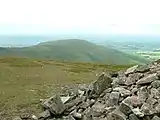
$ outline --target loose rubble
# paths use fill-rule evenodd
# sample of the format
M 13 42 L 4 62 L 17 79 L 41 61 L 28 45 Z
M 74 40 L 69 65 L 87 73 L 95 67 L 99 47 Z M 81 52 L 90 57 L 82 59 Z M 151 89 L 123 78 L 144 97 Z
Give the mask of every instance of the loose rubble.
M 39 120 L 160 120 L 160 60 L 151 63 L 146 65 L 137 65 L 130 68 L 125 71 L 120 71 L 116 73 L 108 74 L 104 73 L 98 77 L 98 79 L 89 85 L 82 85 L 78 87 L 72 93 L 63 95 L 59 94 L 45 100 L 41 100 L 41 104 L 44 110 L 43 112 L 36 115 L 38 116 L 25 114 L 18 117 L 13 118 L 13 120 L 28 120 L 32 119 Z

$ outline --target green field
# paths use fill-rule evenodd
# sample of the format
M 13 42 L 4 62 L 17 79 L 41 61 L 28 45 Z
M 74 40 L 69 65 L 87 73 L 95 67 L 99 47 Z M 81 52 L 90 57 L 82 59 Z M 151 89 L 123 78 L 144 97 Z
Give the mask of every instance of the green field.
M 160 59 L 160 52 L 159 51 L 155 52 L 157 51 L 153 52 L 155 51 L 151 52 L 153 51 L 145 51 L 143 52 L 136 52 L 135 54 L 142 56 L 150 60 L 155 60 Z
M 39 100 L 42 98 L 46 98 L 50 96 L 54 95 L 54 93 L 60 90 L 61 86 L 68 85 L 73 85 L 83 83 L 88 83 L 96 79 L 96 75 L 98 72 L 98 74 L 102 72 L 103 71 L 115 71 L 128 68 L 130 66 L 121 66 L 109 65 L 99 64 L 85 63 L 81 63 L 63 62 L 50 60 L 46 61 L 42 61 L 33 59 L 19 58 L 0 58 L 0 113 L 0 120 L 3 118 L 10 117 L 16 115 L 18 115 L 24 112 L 29 112 L 36 113 L 40 111 Z

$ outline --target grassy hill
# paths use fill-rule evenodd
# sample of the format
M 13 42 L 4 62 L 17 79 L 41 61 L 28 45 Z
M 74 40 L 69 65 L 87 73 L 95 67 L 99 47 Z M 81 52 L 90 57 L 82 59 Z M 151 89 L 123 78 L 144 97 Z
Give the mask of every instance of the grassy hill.
M 116 71 L 128 68 L 130 66 L 114 65 L 97 64 L 89 63 L 63 62 L 59 61 L 47 60 L 40 60 L 24 58 L 12 58 L 6 57 L 8 58 L 0 58 L 0 114 L 0 120 L 12 120 L 8 118 L 4 119 L 5 117 L 9 117 L 17 115 L 19 115 L 26 112 L 29 113 L 36 113 L 40 112 L 41 108 L 39 102 L 40 99 L 47 98 L 53 95 L 60 90 L 62 86 L 71 85 L 81 84 L 85 83 L 89 83 L 94 80 L 98 78 L 96 76 L 97 72 L 98 74 L 102 72 L 103 71 Z
M 34 58 L 43 59 L 47 59 L 64 60 L 69 61 L 88 62 L 94 62 L 112 64 L 139 64 L 148 62 L 146 59 L 121 52 L 117 50 L 110 48 L 98 45 L 88 42 L 84 40 L 77 40 L 72 39 L 68 40 L 63 40 L 48 42 L 41 43 L 37 45 L 28 47 L 18 48 L 0 48 L 0 56 L 16 56 Z

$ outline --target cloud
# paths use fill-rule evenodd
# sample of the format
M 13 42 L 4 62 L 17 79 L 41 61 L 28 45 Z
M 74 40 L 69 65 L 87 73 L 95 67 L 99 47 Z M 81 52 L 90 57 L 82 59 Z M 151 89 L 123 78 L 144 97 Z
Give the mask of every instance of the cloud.
M 58 32 L 76 32 L 109 33 L 138 33 L 144 33 L 148 34 L 148 32 L 156 32 L 160 30 L 160 26 L 157 24 L 160 24 L 160 16 L 158 12 L 160 11 L 159 4 L 159 0 L 0 0 L 0 25 L 6 25 L 13 29 L 17 29 L 17 33 L 22 31 L 27 32 L 31 31 L 32 33 L 37 32 L 49 32 L 47 31 Z M 2 28 L 0 31 L 3 31 Z M 152 28 L 149 30 L 147 29 Z M 14 27 L 17 26 L 17 28 Z

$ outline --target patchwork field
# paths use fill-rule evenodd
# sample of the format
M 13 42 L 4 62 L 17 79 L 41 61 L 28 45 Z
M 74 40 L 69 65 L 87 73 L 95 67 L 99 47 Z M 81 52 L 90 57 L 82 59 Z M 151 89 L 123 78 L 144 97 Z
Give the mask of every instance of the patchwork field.
M 146 51 L 142 52 L 135 52 L 135 54 L 142 56 L 150 60 L 155 60 L 160 59 L 160 52 L 158 51 L 152 51 L 154 52 L 150 51 Z

